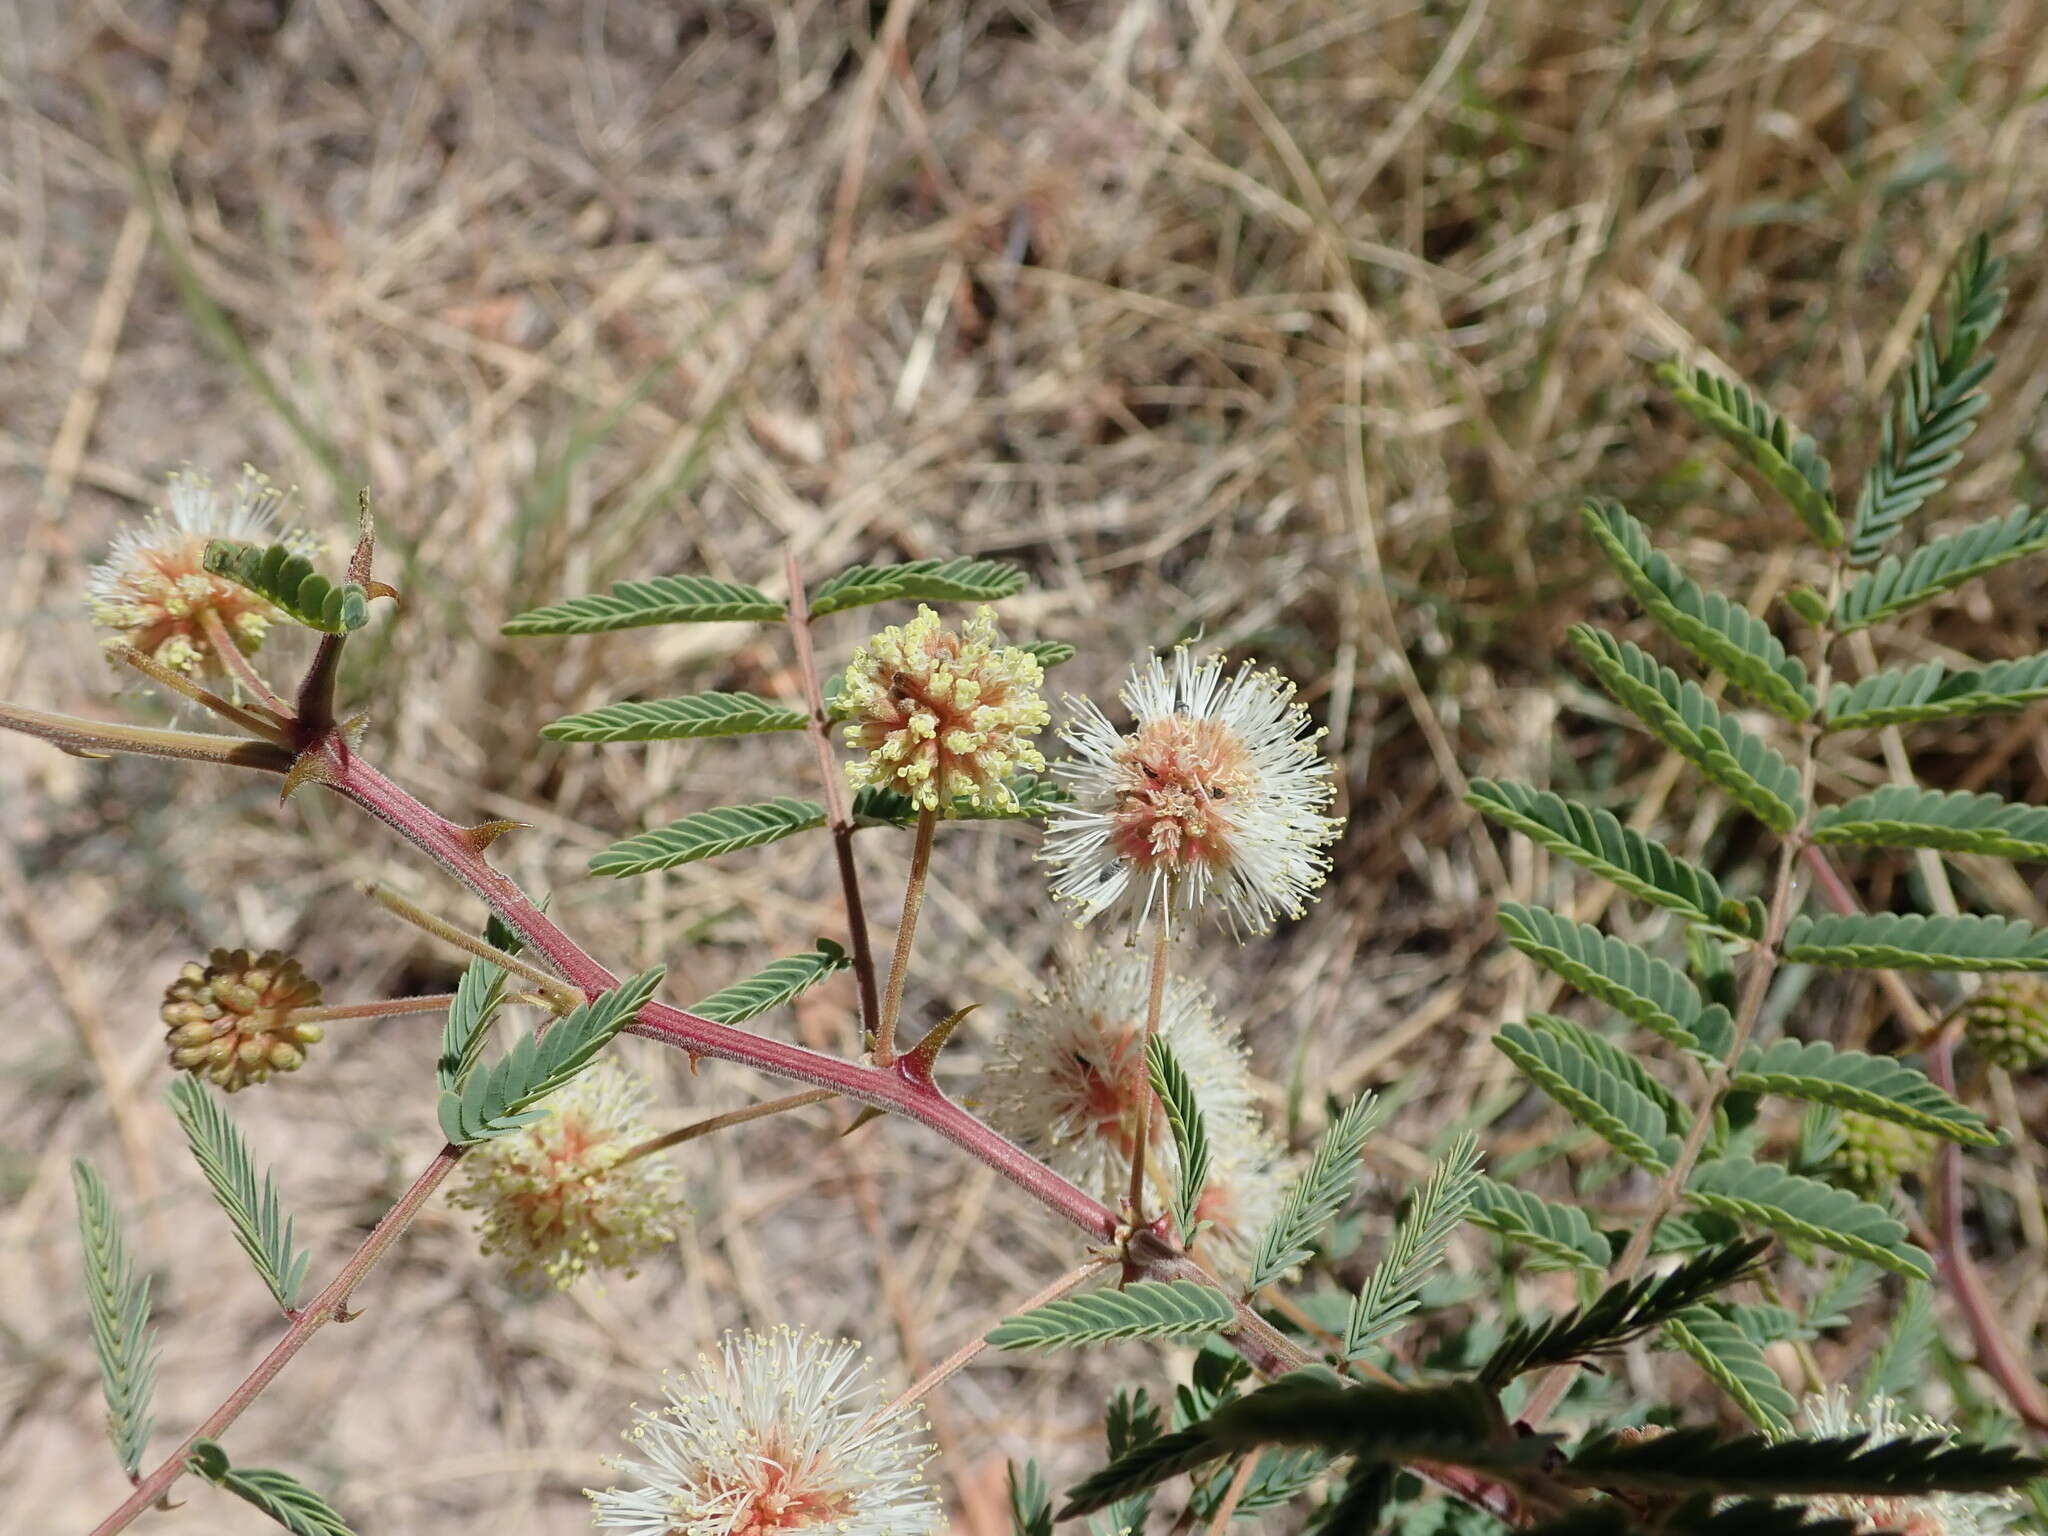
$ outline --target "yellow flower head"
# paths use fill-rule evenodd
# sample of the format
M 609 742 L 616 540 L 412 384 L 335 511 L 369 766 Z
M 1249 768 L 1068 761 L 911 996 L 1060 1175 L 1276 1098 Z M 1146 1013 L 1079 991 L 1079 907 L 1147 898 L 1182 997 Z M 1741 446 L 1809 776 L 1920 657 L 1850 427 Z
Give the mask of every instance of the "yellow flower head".
M 257 955 L 247 949 L 213 949 L 206 964 L 187 962 L 165 993 L 159 1016 L 166 1027 L 171 1066 L 204 1077 L 229 1093 L 266 1080 L 274 1072 L 293 1072 L 303 1063 L 306 1048 L 324 1038 L 318 1025 L 290 1023 L 290 1012 L 319 1005 L 320 987 L 306 976 L 298 963 L 273 950 Z
M 1048 723 L 1049 711 L 1038 693 L 1044 673 L 1030 652 L 1001 643 L 991 609 L 983 608 L 959 631 L 945 629 L 934 611 L 922 606 L 909 624 L 885 628 L 858 651 L 848 669 L 838 705 L 850 716 L 846 742 L 867 757 L 847 767 L 855 787 L 872 785 L 902 793 L 921 809 L 942 811 L 954 801 L 1008 808 L 1016 798 L 1004 780 L 1019 772 L 1043 770 L 1045 761 L 1029 739 Z

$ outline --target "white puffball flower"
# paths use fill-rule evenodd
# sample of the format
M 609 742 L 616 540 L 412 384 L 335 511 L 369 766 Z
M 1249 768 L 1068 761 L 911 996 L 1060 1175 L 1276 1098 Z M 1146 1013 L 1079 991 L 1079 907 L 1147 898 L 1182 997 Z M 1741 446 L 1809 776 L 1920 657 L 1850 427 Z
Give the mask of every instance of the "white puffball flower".
M 931 1453 L 922 1416 L 915 1408 L 877 1416 L 879 1393 L 852 1341 L 835 1341 L 784 1327 L 767 1334 L 726 1335 L 719 1359 L 700 1358 L 692 1373 L 664 1381 L 665 1405 L 640 1417 L 626 1435 L 634 1454 L 610 1462 L 638 1486 L 590 1492 L 596 1526 L 653 1536 L 771 1536 L 789 1530 L 824 1536 L 930 1536 L 945 1529 L 942 1507 L 920 1472 Z
M 1053 812 L 1039 857 L 1054 870 L 1053 895 L 1074 907 L 1078 923 L 1120 906 L 1134 908 L 1141 923 L 1157 909 L 1168 922 L 1193 914 L 1214 898 L 1240 936 L 1268 931 L 1280 916 L 1298 917 L 1329 871 L 1325 848 L 1342 826 L 1325 814 L 1334 797 L 1333 772 L 1290 682 L 1273 672 L 1244 667 L 1227 674 L 1221 657 L 1197 658 L 1183 646 L 1168 661 L 1156 656 L 1135 667 L 1120 695 L 1133 720 L 1121 733 L 1093 702 L 1068 699 L 1072 719 L 1060 732 L 1072 755 L 1053 770 L 1073 799 Z
M 2022 1499 L 2016 1491 L 1989 1493 L 1939 1493 L 1903 1495 L 1830 1495 L 1802 1500 L 1818 1515 L 1853 1520 L 1862 1531 L 1895 1531 L 1907 1536 L 1996 1536 L 2010 1527 L 2021 1513 Z M 1867 1435 L 1870 1447 L 1907 1437 L 1955 1441 L 1955 1428 L 1935 1420 L 1905 1413 L 1895 1401 L 1878 1395 L 1859 1405 L 1843 1387 L 1804 1399 L 1798 1427 L 1808 1434 L 1829 1437 Z

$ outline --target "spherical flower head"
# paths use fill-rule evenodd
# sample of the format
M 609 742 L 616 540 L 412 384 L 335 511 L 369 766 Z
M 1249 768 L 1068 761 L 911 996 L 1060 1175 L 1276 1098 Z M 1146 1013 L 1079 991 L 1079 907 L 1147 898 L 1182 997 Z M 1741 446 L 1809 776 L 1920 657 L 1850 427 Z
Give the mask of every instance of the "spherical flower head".
M 626 1437 L 635 1453 L 610 1463 L 640 1486 L 591 1492 L 596 1526 L 654 1536 L 770 1536 L 799 1530 L 814 1536 L 924 1536 L 945 1529 L 941 1506 L 919 1471 L 932 1452 L 916 1409 L 878 1415 L 879 1395 L 854 1344 L 781 1328 L 767 1335 L 727 1335 L 719 1360 L 701 1359 L 689 1376 L 664 1382 L 665 1406 L 641 1415 Z
M 1074 719 L 1060 732 L 1073 755 L 1053 771 L 1073 795 L 1053 816 L 1039 856 L 1054 870 L 1053 895 L 1073 906 L 1080 923 L 1119 906 L 1133 906 L 1141 922 L 1157 909 L 1169 920 L 1191 914 L 1214 899 L 1239 935 L 1266 932 L 1281 915 L 1298 916 L 1329 870 L 1324 850 L 1341 826 L 1325 814 L 1334 796 L 1332 773 L 1290 682 L 1247 665 L 1227 676 L 1221 658 L 1198 659 L 1183 647 L 1168 662 L 1156 656 L 1134 670 L 1121 696 L 1134 722 L 1122 733 L 1088 700 L 1069 700 Z
M 1150 1087 L 1141 1050 L 1150 988 L 1150 964 L 1143 958 L 1114 952 L 1094 956 L 1058 987 L 1015 1012 L 982 1078 L 979 1101 L 991 1125 L 1069 1179 L 1110 1202 L 1127 1194 L 1130 1163 Z M 1187 978 L 1168 977 L 1158 1028 L 1193 1088 L 1213 1148 L 1253 1144 L 1262 1133 L 1242 1048 L 1226 1034 L 1203 988 Z M 1177 1165 L 1168 1118 L 1152 1115 L 1153 1166 L 1171 1177 Z
M 2016 1491 L 1983 1494 L 1941 1493 L 1918 1495 L 1834 1495 L 1800 1500 L 1818 1516 L 1852 1520 L 1862 1532 L 1895 1531 L 1908 1536 L 1995 1536 L 2016 1522 L 2022 1508 L 2022 1496 Z M 1857 1405 L 1844 1387 L 1804 1399 L 1798 1425 L 1804 1433 L 1828 1437 L 1867 1435 L 1869 1447 L 1907 1437 L 1929 1438 L 1952 1444 L 1957 1436 L 1952 1427 L 1924 1417 L 1908 1415 L 1893 1400 L 1880 1396 Z
M 205 1078 L 230 1093 L 267 1080 L 272 1073 L 296 1071 L 304 1062 L 306 1048 L 324 1038 L 318 1025 L 290 1022 L 291 1011 L 318 1006 L 322 992 L 297 963 L 274 949 L 255 954 L 246 949 L 215 948 L 206 963 L 187 962 L 165 992 L 159 1016 L 166 1027 L 171 1066 Z
M 933 611 L 923 606 L 907 625 L 887 627 L 855 652 L 837 706 L 850 717 L 845 740 L 866 758 L 847 766 L 854 786 L 873 786 L 900 792 L 921 810 L 943 811 L 956 800 L 998 809 L 1014 809 L 1017 799 L 1005 780 L 1019 772 L 1043 770 L 1045 761 L 1030 740 L 1050 719 L 1040 693 L 1043 669 L 1030 652 L 1000 642 L 992 610 L 984 607 L 959 631 L 945 629 Z
M 115 538 L 107 559 L 93 569 L 87 590 L 93 620 L 112 632 L 109 643 L 126 644 L 175 671 L 220 675 L 224 670 L 207 633 L 206 616 L 213 615 L 246 654 L 258 651 L 276 613 L 272 605 L 254 592 L 205 570 L 202 557 L 211 539 L 261 544 L 284 542 L 299 554 L 312 554 L 316 541 L 301 529 L 279 529 L 278 514 L 292 496 L 246 465 L 231 497 L 223 497 L 205 473 L 189 470 L 168 476 L 168 507 L 151 510 L 141 527 L 125 530 Z
M 1994 1064 L 2017 1073 L 2048 1060 L 2048 980 L 2033 975 L 2017 975 L 1994 980 L 1969 1000 L 1964 1009 L 1965 1034 L 1971 1045 Z
M 658 1155 L 621 1163 L 622 1156 L 654 1135 L 644 1118 L 652 1096 L 644 1078 L 608 1059 L 592 1066 L 544 1102 L 545 1118 L 474 1148 L 462 1162 L 468 1180 L 450 1202 L 478 1212 L 483 1252 L 503 1256 L 512 1282 L 525 1289 L 566 1288 L 593 1269 L 633 1274 L 638 1261 L 674 1243 L 682 1207 L 676 1170 Z
M 1891 1190 L 1903 1176 L 1923 1170 L 1938 1151 L 1940 1140 L 1931 1133 L 1852 1111 L 1841 1115 L 1842 1141 L 1834 1160 L 1848 1182 L 1863 1191 L 1876 1194 Z

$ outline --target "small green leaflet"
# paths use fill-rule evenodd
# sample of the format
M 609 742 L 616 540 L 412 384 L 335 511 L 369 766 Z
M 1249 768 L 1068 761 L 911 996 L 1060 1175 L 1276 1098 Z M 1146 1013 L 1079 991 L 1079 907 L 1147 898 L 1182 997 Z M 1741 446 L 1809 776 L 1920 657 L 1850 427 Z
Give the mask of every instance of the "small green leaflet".
M 1390 1237 L 1382 1257 L 1353 1303 L 1345 1331 L 1344 1358 L 1356 1359 L 1389 1334 L 1418 1307 L 1422 1284 L 1443 1258 L 1450 1240 L 1467 1215 L 1479 1176 L 1479 1153 L 1473 1133 L 1462 1133 L 1432 1169 Z
M 660 984 L 664 968 L 656 967 L 643 972 L 553 1023 L 544 1034 L 527 1034 L 501 1061 L 471 1073 L 459 1092 L 444 1088 L 437 1107 L 443 1134 L 452 1145 L 468 1145 L 506 1135 L 545 1117 L 547 1110 L 535 1106 L 574 1078 L 633 1018 Z
M 1657 1100 L 1603 1066 L 1566 1033 L 1522 1023 L 1508 1023 L 1494 1038 L 1494 1044 L 1519 1067 L 1535 1086 L 1560 1105 L 1578 1123 L 1595 1132 L 1621 1155 L 1656 1174 L 1668 1172 L 1679 1152 L 1681 1139 L 1671 1132 L 1664 1111 Z M 1535 1015 L 1531 1023 L 1547 1023 L 1549 1016 Z
M 882 601 L 960 601 L 989 602 L 1012 596 L 1025 585 L 1025 575 L 1019 567 L 1004 561 L 963 558 L 942 561 L 929 559 L 884 566 L 855 565 L 826 581 L 811 595 L 809 610 L 813 618 Z
M 1279 1212 L 1263 1234 L 1244 1282 L 1244 1293 L 1251 1296 L 1311 1256 L 1316 1242 L 1354 1192 L 1363 1146 L 1384 1115 L 1382 1102 L 1369 1092 L 1360 1095 L 1331 1123 L 1317 1143 L 1308 1165 L 1291 1186 Z
M 1613 1007 L 1679 1047 L 1722 1060 L 1733 1037 L 1733 1022 L 1720 1004 L 1708 1004 L 1693 981 L 1675 967 L 1638 947 L 1544 908 L 1503 901 L 1496 916 L 1509 944 L 1564 978 L 1582 992 Z
M 1837 625 L 1842 633 L 1853 632 L 1917 606 L 2012 561 L 2048 549 L 2048 512 L 2019 507 L 2008 513 L 1932 541 L 1903 559 L 1889 554 L 1850 586 L 1837 605 Z
M 820 938 L 814 950 L 777 960 L 745 980 L 729 986 L 700 1001 L 689 1010 L 698 1017 L 722 1024 L 738 1025 L 792 999 L 827 976 L 847 968 L 851 962 L 843 947 L 828 939 Z
M 1845 803 L 1819 810 L 1812 825 L 1815 843 L 1927 848 L 2030 860 L 2048 859 L 2048 808 L 2016 804 L 1990 793 L 1946 792 L 1905 785 L 1889 785 Z
M 352 1536 L 350 1528 L 326 1500 L 284 1472 L 265 1468 L 238 1468 L 231 1465 L 223 1449 L 213 1440 L 201 1439 L 194 1442 L 186 1464 L 193 1473 L 246 1501 L 295 1536 Z
M 216 539 L 209 542 L 201 559 L 206 570 L 260 595 L 297 623 L 327 634 L 344 635 L 367 623 L 368 593 L 355 582 L 337 585 L 317 571 L 309 561 L 284 544 L 261 546 Z
M 1978 915 L 1939 916 L 1881 913 L 1794 918 L 1782 944 L 1786 960 L 1839 967 L 1932 971 L 2048 971 L 2048 930 L 2035 929 L 2021 919 Z
M 1906 1229 L 1890 1212 L 1834 1186 L 1741 1156 L 1701 1164 L 1694 1172 L 1685 1197 L 1696 1206 L 1767 1227 L 1783 1235 L 1864 1259 L 1912 1279 L 1930 1279 L 1933 1270 L 1925 1252 L 1908 1242 Z
M 229 1220 L 237 1240 L 279 1306 L 288 1315 L 297 1308 L 311 1254 L 296 1245 L 293 1219 L 284 1215 L 274 1179 L 267 1173 L 259 1178 L 246 1143 L 211 1091 L 194 1076 L 179 1074 L 168 1090 L 171 1108 L 218 1203 Z
M 1157 1282 L 1139 1281 L 1119 1289 L 1107 1289 L 1062 1298 L 1004 1320 L 986 1336 L 987 1342 L 1000 1349 L 1064 1348 L 1138 1338 L 1175 1338 L 1221 1331 L 1235 1323 L 1236 1312 L 1229 1298 L 1213 1288 L 1190 1281 Z
M 1843 543 L 1844 533 L 1831 486 L 1831 468 L 1813 441 L 1739 383 L 1725 380 L 1701 367 L 1688 368 L 1669 361 L 1656 369 L 1657 376 L 1672 391 L 1674 399 L 1698 420 L 1737 448 L 1750 465 L 1787 501 L 1823 547 L 1832 549 Z
M 785 615 L 784 605 L 752 587 L 701 576 L 678 575 L 614 583 L 608 595 L 587 595 L 517 615 L 502 626 L 502 633 L 511 636 L 582 635 L 655 625 L 746 620 L 779 620 Z
M 437 1080 L 441 1091 L 460 1091 L 477 1064 L 506 991 L 507 973 L 494 963 L 477 957 L 467 966 L 459 982 L 444 1025 L 441 1053 L 437 1061 Z
M 1836 1048 L 1826 1042 L 1781 1039 L 1766 1047 L 1747 1047 L 1729 1085 L 1736 1092 L 1773 1093 L 1873 1116 L 1971 1146 L 1997 1146 L 2002 1139 L 1979 1114 L 1940 1089 L 1924 1074 L 1889 1057 Z
M 1551 1202 L 1480 1174 L 1474 1181 L 1467 1219 L 1531 1251 L 1536 1256 L 1529 1269 L 1575 1268 L 1595 1275 L 1604 1273 L 1614 1257 L 1610 1242 L 1593 1225 L 1582 1207 Z
M 1039 663 L 1042 670 L 1049 670 L 1072 659 L 1076 653 L 1076 647 L 1069 643 L 1057 641 L 1024 642 L 1016 647 L 1032 655 Z
M 153 1422 L 151 1407 L 159 1357 L 155 1331 L 150 1323 L 150 1279 L 137 1273 L 107 1189 L 91 1163 L 79 1157 L 72 1165 L 82 1245 L 85 1287 L 108 1419 L 108 1431 L 119 1461 L 131 1478 L 136 1477 Z
M 1774 1432 L 1789 1429 L 1799 1407 L 1759 1347 L 1740 1327 L 1711 1304 L 1701 1303 L 1687 1309 L 1663 1324 L 1664 1337 L 1695 1360 L 1756 1425 Z
M 1581 1446 L 1558 1475 L 1581 1486 L 1663 1495 L 1702 1491 L 1717 1495 L 1751 1494 L 1790 1497 L 1837 1494 L 1870 1496 L 1990 1491 L 2017 1485 L 2048 1470 L 2048 1464 L 2010 1447 L 1951 1442 L 1946 1436 L 1876 1438 L 1862 1434 L 1833 1437 L 1754 1434 L 1728 1439 L 1712 1428 L 1674 1428 L 1659 1436 L 1633 1439 L 1611 1432 Z M 1752 1529 L 1747 1522 L 1726 1527 L 1729 1532 Z
M 590 859 L 591 873 L 619 877 L 637 876 L 773 842 L 826 824 L 826 809 L 818 802 L 781 796 L 773 801 L 697 812 L 663 827 L 613 844 Z
M 1165 1108 L 1177 1153 L 1178 1173 L 1172 1213 L 1184 1247 L 1193 1242 L 1200 1202 L 1210 1169 L 1211 1156 L 1206 1123 L 1192 1084 L 1164 1036 L 1155 1033 L 1146 1043 L 1146 1057 L 1151 1086 Z
M 1909 669 L 1877 672 L 1852 685 L 1838 685 L 1830 693 L 1826 726 L 1829 731 L 1929 722 L 1975 715 L 2014 713 L 2048 697 L 2048 651 L 2026 657 L 1950 672 L 1937 662 L 1927 662 Z
M 695 739 L 802 730 L 807 718 L 801 711 L 774 704 L 749 693 L 712 692 L 658 700 L 620 702 L 554 720 L 541 729 L 543 739 L 589 743 L 607 743 Z
M 1011 1462 L 1008 1468 L 1008 1487 L 1013 1536 L 1054 1536 L 1053 1511 L 1049 1492 L 1036 1462 L 1028 1461 L 1020 1474 L 1017 1463 Z

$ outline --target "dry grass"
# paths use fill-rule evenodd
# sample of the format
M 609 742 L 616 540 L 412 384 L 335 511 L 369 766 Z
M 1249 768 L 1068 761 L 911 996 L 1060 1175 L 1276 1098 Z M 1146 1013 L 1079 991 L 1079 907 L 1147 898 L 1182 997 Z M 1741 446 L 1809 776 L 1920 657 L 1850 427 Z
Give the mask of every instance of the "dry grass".
M 540 721 L 633 690 L 790 686 L 776 637 L 722 627 L 546 645 L 495 636 L 507 612 L 625 575 L 693 569 L 771 583 L 786 544 L 819 573 L 856 558 L 998 553 L 1033 570 L 1012 628 L 1081 644 L 1068 686 L 1100 689 L 1136 650 L 1195 632 L 1302 677 L 1345 765 L 1351 828 L 1329 900 L 1281 941 L 1207 959 L 1284 1111 L 1290 1084 L 1401 1083 L 1407 1104 L 1378 1166 L 1403 1177 L 1450 1128 L 1511 1103 L 1489 1029 L 1537 992 L 1527 968 L 1491 954 L 1490 899 L 1557 889 L 1522 850 L 1498 854 L 1456 802 L 1460 767 L 1609 793 L 1697 849 L 1713 826 L 1634 738 L 1592 722 L 1558 734 L 1560 629 L 1582 615 L 1591 555 L 1566 515 L 1586 487 L 1621 493 L 1726 587 L 1765 594 L 1799 575 L 1784 521 L 1646 398 L 1646 361 L 1676 349 L 1725 359 L 1854 464 L 1938 274 L 1971 228 L 1992 225 L 2017 261 L 1995 404 L 1943 516 L 1985 515 L 2048 481 L 2048 158 L 2048 4 L 1370 4 L 838 6 L 227 0 L 213 7 L 24 0 L 0 10 L 0 268 L 0 695 L 81 713 L 118 707 L 76 602 L 82 569 L 171 466 L 259 463 L 299 483 L 324 528 L 369 484 L 406 611 L 362 647 L 353 681 L 384 765 L 450 814 L 527 820 L 502 862 L 619 965 L 665 961 L 686 998 L 836 928 L 830 878 L 807 846 L 623 887 L 579 878 L 588 851 L 650 818 L 810 782 L 800 749 L 534 750 Z M 163 1269 L 165 1431 L 202 1415 L 273 1333 L 163 1109 L 154 997 L 179 960 L 213 943 L 289 944 L 342 1000 L 441 987 L 455 965 L 368 909 L 355 883 L 384 878 L 468 924 L 479 915 L 391 841 L 310 794 L 279 815 L 263 787 L 1 743 L 0 986 L 10 1001 L 0 1242 L 0 1485 L 46 1529 L 76 1529 L 116 1499 L 75 1292 L 66 1160 L 99 1158 Z M 371 1531 L 569 1531 L 629 1400 L 727 1326 L 790 1319 L 863 1336 L 897 1378 L 1071 1261 L 1066 1236 L 924 1138 L 887 1125 L 839 1145 L 816 1110 L 691 1149 L 698 1222 L 674 1257 L 635 1281 L 534 1305 L 511 1298 L 439 1206 L 364 1294 L 365 1319 L 319 1341 L 230 1439 L 236 1457 L 299 1469 Z M 301 1077 L 236 1104 L 330 1268 L 432 1144 L 422 1020 L 338 1030 Z M 1071 943 L 1034 897 L 1021 838 L 970 830 L 944 845 L 916 1006 L 1003 1005 Z M 940 1405 L 961 1529 L 993 1533 L 1006 1453 L 1077 1465 L 1092 1408 L 1063 1366 L 971 1370 Z M 2042 647 L 2039 590 L 2016 580 L 1940 611 L 1908 648 L 2011 656 Z M 1935 775 L 2040 801 L 2048 757 L 2035 715 L 1939 742 Z M 2032 1323 L 2048 1300 L 2038 1199 L 2019 1160 L 2012 1258 L 1995 1277 L 2007 1313 Z M 681 1120 L 772 1090 L 736 1070 L 686 1071 L 645 1049 Z M 162 1530 L 258 1529 L 202 1490 Z M 843 1040 L 849 994 L 836 990 L 785 1025 Z M 124 169 L 116 133 L 150 168 L 155 214 Z M 903 850 L 872 846 L 870 888 L 887 893 Z M 916 1325 L 891 1327 L 881 1254 Z M 1994 898 L 2039 916 L 2035 892 L 2011 881 Z M 1527 1117 L 1494 1129 L 1498 1148 L 1528 1145 Z

